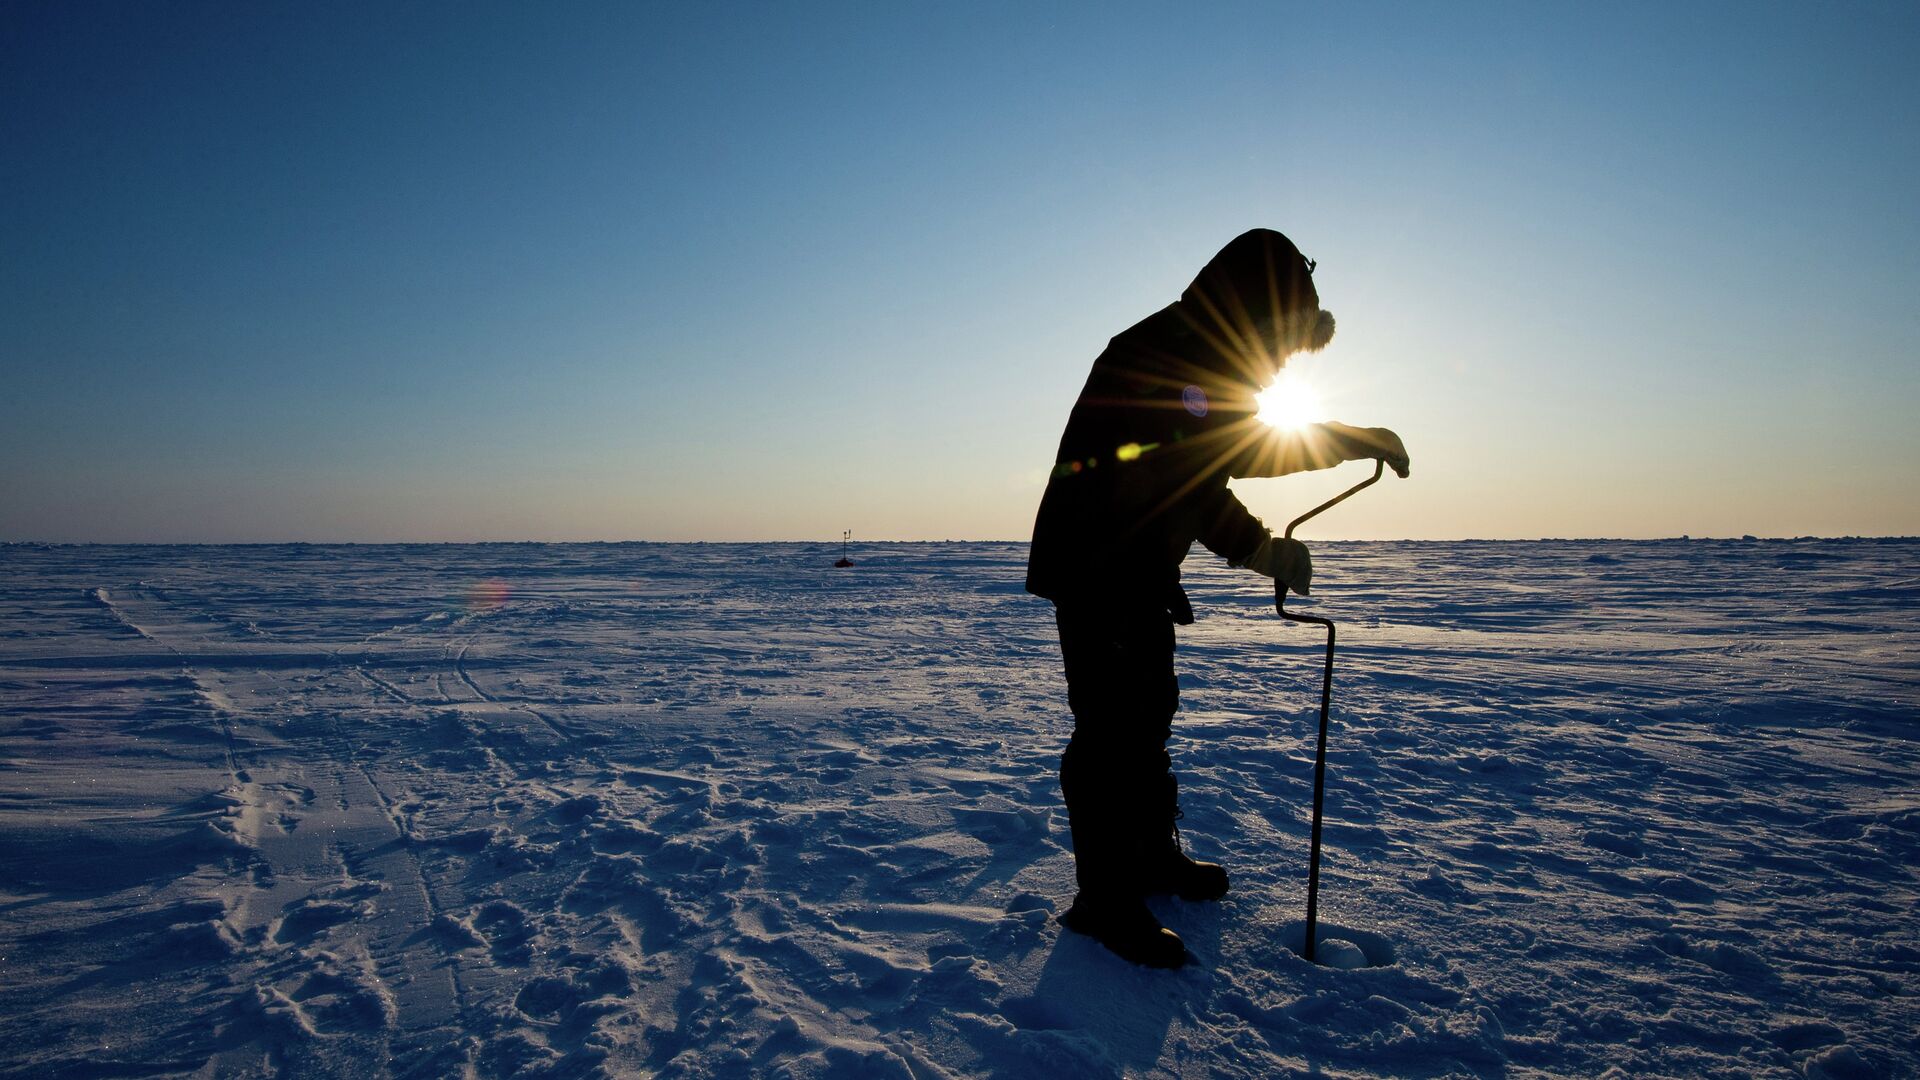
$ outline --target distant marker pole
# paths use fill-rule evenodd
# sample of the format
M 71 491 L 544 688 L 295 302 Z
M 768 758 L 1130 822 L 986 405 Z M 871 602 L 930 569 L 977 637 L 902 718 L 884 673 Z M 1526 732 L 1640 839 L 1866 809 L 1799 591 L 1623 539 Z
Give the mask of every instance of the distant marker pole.
M 1335 627 L 1330 619 L 1288 612 L 1285 607 L 1287 583 L 1276 579 L 1276 606 L 1279 614 L 1287 621 L 1325 626 L 1327 634 L 1315 767 L 1310 846 L 1310 862 L 1303 957 L 1310 962 L 1315 962 L 1317 929 L 1317 898 L 1321 851 L 1325 772 L 1331 686 L 1335 643 Z M 1290 539 L 1297 526 L 1378 481 L 1383 474 L 1385 462 L 1381 459 L 1371 477 L 1303 514 L 1289 523 L 1283 536 Z
M 847 557 L 847 546 L 850 541 L 851 530 L 843 530 L 843 550 L 841 558 L 833 564 L 837 568 L 844 568 L 851 567 L 855 564 Z

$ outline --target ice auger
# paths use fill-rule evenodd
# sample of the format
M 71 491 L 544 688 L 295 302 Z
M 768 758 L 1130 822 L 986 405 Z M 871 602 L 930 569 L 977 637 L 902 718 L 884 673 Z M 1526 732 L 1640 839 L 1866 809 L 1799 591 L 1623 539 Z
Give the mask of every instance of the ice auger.
M 1276 579 L 1276 608 L 1282 617 L 1290 622 L 1315 624 L 1326 627 L 1326 647 L 1315 764 L 1305 933 L 1303 955 L 1310 963 L 1315 961 L 1317 929 L 1317 899 L 1319 878 L 1329 711 L 1335 642 L 1335 626 L 1331 619 L 1289 612 L 1285 606 L 1288 583 Z M 1380 480 L 1386 464 L 1383 460 L 1377 462 L 1372 476 L 1301 515 L 1288 524 L 1284 536 L 1290 539 L 1297 526 Z

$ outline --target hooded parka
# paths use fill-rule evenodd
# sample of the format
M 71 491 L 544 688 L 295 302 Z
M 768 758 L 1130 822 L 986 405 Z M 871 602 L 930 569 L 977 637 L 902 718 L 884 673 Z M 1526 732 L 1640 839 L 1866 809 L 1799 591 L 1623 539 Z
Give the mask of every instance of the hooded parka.
M 1232 562 L 1243 563 L 1270 534 L 1226 486 L 1232 477 L 1270 477 L 1338 464 L 1336 441 L 1324 432 L 1282 431 L 1256 421 L 1255 392 L 1274 375 L 1278 353 L 1323 347 L 1333 332 L 1333 317 L 1319 307 L 1309 264 L 1285 236 L 1262 228 L 1239 235 L 1208 263 L 1178 301 L 1115 336 L 1098 359 L 1070 415 L 1037 516 L 1026 584 L 1028 591 L 1061 604 L 1166 610 L 1181 623 L 1193 621 L 1180 581 L 1179 565 L 1195 540 Z

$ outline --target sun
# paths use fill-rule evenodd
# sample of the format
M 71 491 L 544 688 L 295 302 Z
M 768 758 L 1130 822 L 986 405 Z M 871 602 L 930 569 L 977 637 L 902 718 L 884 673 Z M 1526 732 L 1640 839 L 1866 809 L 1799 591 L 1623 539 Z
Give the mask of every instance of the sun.
M 1319 395 L 1303 377 L 1284 370 L 1273 385 L 1254 396 L 1259 408 L 1255 417 L 1262 422 L 1278 428 L 1296 430 L 1325 419 L 1324 412 Z

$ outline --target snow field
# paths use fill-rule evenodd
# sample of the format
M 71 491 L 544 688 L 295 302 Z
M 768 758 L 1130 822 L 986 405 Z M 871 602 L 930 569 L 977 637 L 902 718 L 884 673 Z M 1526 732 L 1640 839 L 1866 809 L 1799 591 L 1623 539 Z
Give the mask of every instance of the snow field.
M 1300 606 L 1341 621 L 1320 918 L 1370 966 L 1337 971 L 1299 959 L 1320 637 L 1276 620 L 1261 582 L 1196 556 L 1188 574 L 1201 622 L 1180 632 L 1183 701 L 1175 743 L 1189 847 L 1229 865 L 1235 892 L 1215 906 L 1154 901 L 1198 961 L 1172 975 L 1133 968 L 1051 921 L 1072 895 L 1071 859 L 1052 769 L 1069 730 L 1049 606 L 1021 593 L 1022 544 L 869 545 L 837 571 L 838 544 L 0 549 L 0 1075 L 137 1072 L 149 1075 L 1180 1076 L 1368 1075 L 1899 1076 L 1916 1072 L 1920 772 L 1914 696 L 1920 675 L 1920 542 L 1317 544 L 1316 598 Z

